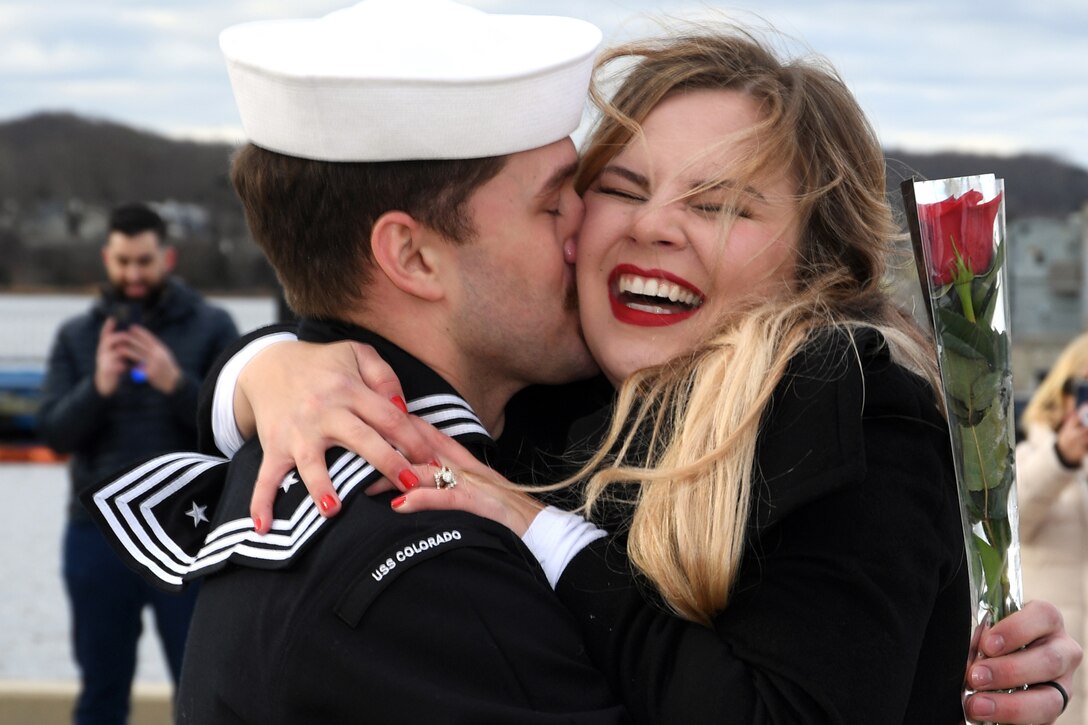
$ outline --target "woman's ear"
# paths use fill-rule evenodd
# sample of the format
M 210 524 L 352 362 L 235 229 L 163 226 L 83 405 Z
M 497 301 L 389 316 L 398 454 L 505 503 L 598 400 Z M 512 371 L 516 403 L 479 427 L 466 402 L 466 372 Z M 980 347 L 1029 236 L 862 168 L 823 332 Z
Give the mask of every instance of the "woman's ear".
M 440 235 L 417 221 L 407 213 L 399 211 L 390 211 L 380 216 L 373 226 L 370 243 L 375 263 L 394 286 L 406 293 L 430 301 L 439 299 L 444 295 L 438 271 L 441 263 L 441 256 L 436 245 L 446 243 Z

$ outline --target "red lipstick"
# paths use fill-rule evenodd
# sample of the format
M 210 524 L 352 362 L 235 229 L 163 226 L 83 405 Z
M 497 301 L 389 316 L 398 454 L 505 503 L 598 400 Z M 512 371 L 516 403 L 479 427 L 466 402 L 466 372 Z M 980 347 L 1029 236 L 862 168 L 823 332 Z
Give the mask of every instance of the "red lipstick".
M 620 322 L 637 326 L 652 327 L 666 326 L 679 323 L 689 318 L 697 312 L 704 298 L 702 292 L 689 282 L 673 274 L 663 270 L 644 270 L 629 264 L 622 264 L 615 267 L 609 277 L 609 300 L 614 317 Z M 675 285 L 688 294 L 694 296 L 696 301 L 694 305 L 682 304 L 662 297 L 659 304 L 655 304 L 652 294 L 636 301 L 634 295 L 619 292 L 620 278 L 625 275 L 633 275 L 641 278 L 660 280 Z

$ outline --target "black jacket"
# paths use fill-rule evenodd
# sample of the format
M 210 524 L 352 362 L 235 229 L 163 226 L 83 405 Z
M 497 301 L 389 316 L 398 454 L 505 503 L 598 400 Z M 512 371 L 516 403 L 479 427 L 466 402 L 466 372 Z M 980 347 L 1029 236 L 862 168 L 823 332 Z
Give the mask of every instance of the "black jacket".
M 143 314 L 142 324 L 170 349 L 184 375 L 175 393 L 166 396 L 147 384 L 134 382 L 126 376 L 115 394 L 103 399 L 93 385 L 100 330 L 113 309 L 110 295 L 104 294 L 88 311 L 63 323 L 51 347 L 38 417 L 39 429 L 44 441 L 57 452 L 73 454 L 70 464 L 72 491 L 68 514 L 74 519 L 89 519 L 77 500 L 78 493 L 101 478 L 155 452 L 193 448 L 196 443 L 196 406 L 201 383 L 220 353 L 239 336 L 229 313 L 204 301 L 199 294 L 176 278 L 170 278 L 157 304 Z
M 878 336 L 868 330 L 859 337 L 859 357 L 836 335 L 798 355 L 775 394 L 759 436 L 753 512 L 741 571 L 728 606 L 708 629 L 668 615 L 632 576 L 624 554 L 622 534 L 596 542 L 573 559 L 558 583 L 557 593 L 578 619 L 589 651 L 637 722 L 757 725 L 791 723 L 954 725 L 963 719 L 960 702 L 970 631 L 968 575 L 948 431 L 926 384 L 890 360 Z M 612 510 L 607 525 L 621 529 L 627 512 Z

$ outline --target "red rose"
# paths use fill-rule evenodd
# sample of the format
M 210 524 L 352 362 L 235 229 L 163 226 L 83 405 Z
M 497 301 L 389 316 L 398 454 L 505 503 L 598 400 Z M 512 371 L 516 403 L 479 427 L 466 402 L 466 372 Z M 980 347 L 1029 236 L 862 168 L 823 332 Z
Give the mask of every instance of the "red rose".
M 965 282 L 971 277 L 983 274 L 988 271 L 992 262 L 994 250 L 993 225 L 1001 203 L 1002 193 L 986 203 L 980 203 L 983 197 L 981 192 L 971 189 L 958 198 L 952 197 L 937 203 L 918 205 L 919 221 L 923 228 L 923 238 L 928 242 L 932 264 L 931 274 L 935 285 L 944 285 L 953 282 Z M 968 279 L 958 279 L 963 272 Z M 957 263 L 957 259 L 962 260 L 962 266 Z

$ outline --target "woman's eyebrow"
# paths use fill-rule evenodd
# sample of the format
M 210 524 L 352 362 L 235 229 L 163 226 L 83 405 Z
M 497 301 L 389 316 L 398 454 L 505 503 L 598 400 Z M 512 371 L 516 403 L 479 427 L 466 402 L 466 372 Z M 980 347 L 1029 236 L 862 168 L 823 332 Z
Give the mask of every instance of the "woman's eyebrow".
M 755 188 L 749 185 L 743 185 L 731 179 L 724 179 L 712 183 L 696 184 L 692 186 L 692 190 L 707 191 L 721 190 L 728 191 L 734 191 L 738 190 L 761 201 L 766 201 L 765 196 Z
M 644 190 L 649 189 L 649 179 L 645 176 L 629 169 L 625 167 L 614 164 L 606 165 L 601 171 L 600 175 L 611 173 L 621 177 L 634 184 Z

